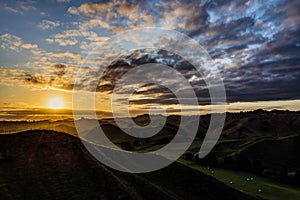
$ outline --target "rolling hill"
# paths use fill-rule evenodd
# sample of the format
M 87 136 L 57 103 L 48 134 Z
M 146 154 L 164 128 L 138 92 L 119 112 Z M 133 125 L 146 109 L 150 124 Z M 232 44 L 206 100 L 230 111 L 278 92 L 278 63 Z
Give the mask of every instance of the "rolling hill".
M 194 170 L 178 163 L 175 163 L 163 169 L 154 172 L 142 174 L 135 174 L 120 172 L 109 168 L 96 161 L 85 149 L 79 139 L 71 135 L 53 131 L 38 130 L 36 131 L 27 131 L 19 133 L 0 135 L 0 191 L 1 199 L 68 199 L 200 199 L 236 199 L 257 199 L 235 190 L 197 170 Z

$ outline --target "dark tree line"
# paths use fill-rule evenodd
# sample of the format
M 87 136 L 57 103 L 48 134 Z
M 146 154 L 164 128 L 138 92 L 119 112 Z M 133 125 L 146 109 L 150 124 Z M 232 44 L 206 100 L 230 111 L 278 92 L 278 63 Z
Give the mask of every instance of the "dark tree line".
M 284 163 L 281 167 L 271 169 L 264 166 L 262 160 L 256 160 L 252 162 L 245 155 L 239 154 L 234 156 L 230 155 L 226 155 L 223 157 L 218 159 L 218 157 L 213 153 L 209 154 L 200 160 L 198 152 L 194 154 L 191 152 L 186 152 L 182 157 L 187 160 L 193 161 L 197 164 L 209 167 L 217 167 L 253 173 L 263 177 L 277 181 L 281 183 L 287 184 L 298 185 L 300 186 L 300 169 L 290 174 L 288 168 Z

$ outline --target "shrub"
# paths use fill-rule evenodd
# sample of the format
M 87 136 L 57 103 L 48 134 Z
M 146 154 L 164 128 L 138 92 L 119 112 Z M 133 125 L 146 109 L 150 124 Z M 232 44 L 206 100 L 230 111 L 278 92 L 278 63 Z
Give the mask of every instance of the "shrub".
M 199 164 L 212 167 L 218 167 L 219 165 L 218 159 L 217 158 L 215 154 L 209 154 L 203 158 L 200 159 L 199 157 L 199 153 L 196 153 L 194 156 L 194 161 L 198 164 Z
M 294 178 L 294 181 L 296 185 L 300 185 L 300 169 L 299 169 L 297 170 L 296 170 Z
M 262 176 L 266 178 L 270 178 L 272 174 L 272 171 L 269 169 L 264 169 L 262 172 Z
M 274 167 L 276 168 L 272 168 L 272 178 L 277 179 L 279 179 L 279 172 L 280 168 Z
M 146 141 L 140 140 L 134 140 L 132 144 L 134 146 L 140 146 L 146 143 L 144 142 Z
M 232 169 L 234 166 L 234 160 L 232 156 L 226 155 L 224 157 L 224 164 L 223 162 L 224 168 L 228 168 Z
M 253 172 L 257 174 L 261 174 L 261 173 L 263 169 L 263 165 L 261 161 L 259 160 L 255 160 L 257 161 L 254 161 L 252 166 L 253 170 Z
M 199 153 L 197 153 L 199 152 L 195 153 L 193 157 L 194 161 L 196 164 L 200 164 L 200 162 Z
M 187 160 L 191 160 L 192 161 L 194 157 L 193 153 L 191 152 L 186 152 L 183 156 L 184 159 Z
M 131 144 L 130 142 L 122 142 L 121 144 L 121 148 L 124 150 L 130 151 L 134 150 L 134 148 Z
M 282 183 L 287 183 L 288 170 L 286 165 L 282 165 L 279 171 L 279 181 Z
M 240 155 L 237 155 L 236 160 L 236 166 L 238 170 L 245 171 L 249 171 L 247 172 L 251 171 L 251 163 L 250 161 L 246 156 L 242 155 L 238 154 Z

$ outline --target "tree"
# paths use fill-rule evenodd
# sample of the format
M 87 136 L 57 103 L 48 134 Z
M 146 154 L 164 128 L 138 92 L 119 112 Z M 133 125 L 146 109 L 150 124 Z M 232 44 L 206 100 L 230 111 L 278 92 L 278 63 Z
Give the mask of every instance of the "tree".
M 286 165 L 282 165 L 279 171 L 279 181 L 282 183 L 287 183 L 288 174 L 288 170 Z
M 199 157 L 199 153 L 197 153 L 194 155 L 194 159 L 197 164 L 199 164 L 211 167 L 218 167 L 219 165 L 218 159 L 216 155 L 215 154 L 211 154 L 211 153 L 206 156 L 205 157 L 200 159 Z
M 280 168 L 276 167 L 274 168 L 272 168 L 272 178 L 277 179 L 278 181 L 279 177 L 279 172 Z
M 272 171 L 269 169 L 264 169 L 262 172 L 262 176 L 266 178 L 270 178 L 272 174 Z
M 256 160 L 253 162 L 252 169 L 253 167 L 253 172 L 259 175 L 260 175 L 263 170 L 263 165 L 261 161 L 262 160 Z
M 295 171 L 294 182 L 295 184 L 300 186 L 300 169 L 298 169 Z
M 233 157 L 229 155 L 225 155 L 223 159 L 225 161 L 223 162 L 224 168 L 232 169 L 234 166 L 234 161 Z
M 130 151 L 134 150 L 134 148 L 131 144 L 130 142 L 122 142 L 121 144 L 121 148 L 124 150 Z
M 192 161 L 194 156 L 193 157 L 193 153 L 191 152 L 186 152 L 183 156 L 183 157 L 185 160 L 189 160 Z
M 238 154 L 236 158 L 236 164 L 237 170 L 245 171 L 249 171 L 247 172 L 251 171 L 251 163 L 249 159 L 245 156 L 240 154 Z
M 198 152 L 194 154 L 194 161 L 196 164 L 200 164 L 199 152 Z

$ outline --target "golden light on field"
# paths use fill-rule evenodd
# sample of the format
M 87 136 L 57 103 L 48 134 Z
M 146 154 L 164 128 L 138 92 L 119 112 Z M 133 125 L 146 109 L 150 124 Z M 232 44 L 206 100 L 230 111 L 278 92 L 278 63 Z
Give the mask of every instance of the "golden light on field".
M 48 100 L 48 103 L 47 107 L 53 109 L 61 109 L 65 107 L 65 103 L 63 99 L 59 97 L 53 97 Z

